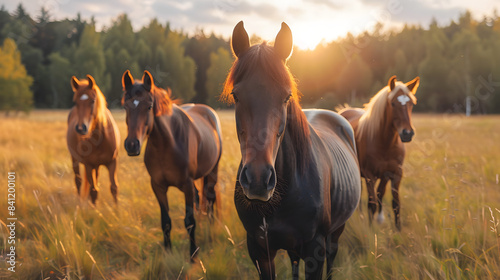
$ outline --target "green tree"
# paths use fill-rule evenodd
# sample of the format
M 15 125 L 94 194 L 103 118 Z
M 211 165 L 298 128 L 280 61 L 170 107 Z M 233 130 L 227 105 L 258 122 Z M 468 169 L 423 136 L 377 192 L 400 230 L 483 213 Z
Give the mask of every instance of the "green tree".
M 194 62 L 191 58 L 185 56 L 185 49 L 182 45 L 186 38 L 183 34 L 170 30 L 168 24 L 165 26 L 161 25 L 156 19 L 153 19 L 148 26 L 142 29 L 138 35 L 138 40 L 144 42 L 137 45 L 137 49 L 141 49 L 142 53 L 138 58 L 140 69 L 150 71 L 155 80 L 155 84 L 163 88 L 167 87 L 171 88 L 174 96 L 180 98 L 184 101 L 189 101 L 195 94 L 194 87 L 196 66 Z M 145 51 L 145 42 L 147 42 L 150 52 Z M 141 72 L 138 77 L 142 76 Z
M 107 97 L 109 93 L 111 77 L 106 70 L 106 63 L 104 53 L 100 39 L 100 34 L 95 31 L 95 24 L 90 24 L 85 26 L 78 45 L 75 49 L 71 60 L 74 67 L 74 75 L 77 77 L 82 78 L 89 74 L 93 76 L 96 82 L 105 96 Z
M 373 79 L 372 71 L 359 55 L 353 55 L 353 56 L 338 77 L 338 88 L 340 95 L 343 99 L 344 102 L 354 100 L 361 97 L 368 97 L 374 94 L 369 92 L 370 90 Z
M 32 108 L 33 100 L 33 94 L 30 89 L 30 87 L 33 82 L 33 78 L 27 74 L 27 72 L 21 61 L 21 55 L 17 48 L 15 41 L 9 38 L 6 38 L 0 50 L 0 110 L 8 111 L 23 111 L 27 112 Z
M 135 53 L 136 35 L 133 30 L 131 22 L 126 14 L 122 14 L 115 20 L 110 28 L 106 30 L 103 36 L 102 44 L 105 51 L 106 63 L 106 68 L 111 78 L 111 83 L 109 88 L 108 103 L 111 106 L 119 106 L 123 91 L 121 81 L 123 73 L 127 70 L 131 70 L 133 73 L 140 72 L 139 66 L 137 62 L 137 58 L 132 55 Z
M 210 53 L 210 66 L 207 70 L 207 89 L 208 97 L 207 104 L 212 107 L 218 107 L 222 104 L 218 101 L 223 88 L 224 82 L 231 66 L 233 62 L 233 58 L 229 51 L 221 47 L 214 53 Z

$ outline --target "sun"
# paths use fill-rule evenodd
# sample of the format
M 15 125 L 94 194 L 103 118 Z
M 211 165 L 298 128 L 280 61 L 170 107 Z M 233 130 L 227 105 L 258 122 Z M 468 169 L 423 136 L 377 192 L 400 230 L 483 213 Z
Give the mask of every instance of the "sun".
M 326 42 L 330 42 L 334 40 L 340 36 L 347 34 L 348 30 L 345 26 L 340 25 L 333 28 L 318 28 L 318 26 L 326 26 L 312 21 L 306 22 L 298 22 L 294 24 L 291 28 L 293 33 L 293 39 L 294 45 L 303 50 L 314 50 L 319 43 Z

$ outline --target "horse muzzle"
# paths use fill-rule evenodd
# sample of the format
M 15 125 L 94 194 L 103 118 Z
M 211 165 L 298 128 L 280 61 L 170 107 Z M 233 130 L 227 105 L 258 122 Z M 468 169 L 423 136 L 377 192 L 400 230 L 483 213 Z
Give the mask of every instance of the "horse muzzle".
M 127 138 L 124 143 L 124 145 L 128 155 L 131 156 L 136 156 L 140 155 L 141 147 L 140 143 L 138 139 L 129 139 Z
M 253 200 L 257 200 L 266 202 L 270 200 L 274 192 L 276 184 L 276 174 L 275 169 L 271 165 L 267 165 L 260 167 L 253 166 L 247 163 L 242 169 L 240 173 L 239 179 L 243 192 L 248 199 Z
M 77 124 L 75 128 L 76 132 L 81 135 L 86 135 L 88 133 L 88 129 L 86 125 L 84 124 L 80 124 L 82 125 Z
M 403 130 L 400 134 L 401 141 L 404 142 L 408 142 L 412 141 L 412 138 L 414 135 L 415 134 L 413 130 L 411 130 L 403 129 Z

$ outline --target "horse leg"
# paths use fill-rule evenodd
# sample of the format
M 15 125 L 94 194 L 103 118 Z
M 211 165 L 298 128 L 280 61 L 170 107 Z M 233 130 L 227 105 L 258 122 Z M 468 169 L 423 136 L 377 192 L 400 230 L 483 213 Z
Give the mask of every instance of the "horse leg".
M 218 162 L 213 169 L 208 175 L 204 177 L 204 187 L 203 194 L 204 198 L 208 203 L 208 207 L 207 211 L 209 218 L 210 222 L 213 223 L 214 209 L 214 205 L 216 201 L 216 197 L 215 186 L 217 182 L 218 176 Z
M 80 190 L 82 183 L 82 179 L 80 173 L 80 168 L 79 163 L 73 156 L 72 158 L 73 169 L 75 176 L 75 182 L 78 194 L 79 196 L 80 194 Z
M 327 279 L 332 279 L 332 273 L 333 263 L 335 258 L 338 251 L 338 241 L 345 228 L 345 223 L 330 235 L 327 241 L 327 253 L 326 257 L 327 273 Z
M 291 261 L 292 270 L 292 274 L 293 280 L 298 280 L 299 278 L 299 265 L 300 259 L 299 255 L 292 251 L 287 251 Z
M 195 235 L 196 223 L 194 217 L 194 191 L 195 187 L 192 179 L 188 179 L 183 188 L 185 197 L 185 220 L 184 218 L 185 227 L 189 235 L 190 241 L 190 258 L 191 262 L 194 262 L 194 258 L 198 250 L 195 240 Z
M 110 183 L 111 181 L 110 189 L 114 199 L 115 204 L 117 204 L 118 203 L 117 198 L 118 191 L 117 176 L 117 158 L 116 158 L 112 160 L 112 161 L 107 167 L 109 173 Z
M 374 213 L 375 214 L 377 207 L 377 199 L 375 193 L 375 184 L 377 179 L 374 177 L 365 177 L 368 195 L 368 213 L 370 226 L 372 223 Z
M 171 241 L 170 237 L 171 227 L 171 220 L 169 216 L 169 209 L 167 195 L 167 186 L 160 184 L 155 183 L 151 178 L 151 185 L 160 207 L 161 213 L 161 223 L 163 234 L 164 242 L 164 246 L 167 250 L 171 248 Z
M 260 246 L 258 241 L 253 237 L 252 237 L 247 234 L 247 246 L 250 258 L 251 258 L 258 271 L 260 279 L 276 279 L 274 259 L 277 251 L 269 251 L 265 249 Z
M 314 279 L 322 279 L 323 267 L 325 260 L 326 255 L 325 238 L 322 236 L 316 236 L 313 240 L 305 244 L 304 248 L 305 248 L 304 256 L 305 266 L 305 280 Z
M 392 204 L 394 215 L 396 228 L 397 228 L 399 232 L 401 230 L 400 213 L 400 205 L 399 192 L 399 188 L 402 177 L 402 172 L 399 174 L 397 174 L 392 178 L 391 183 L 391 190 L 393 199 L 392 200 Z
M 88 183 L 89 187 L 88 194 L 86 189 L 84 195 L 89 195 L 92 202 L 95 206 L 98 195 L 98 191 L 96 190 L 97 178 L 98 173 L 97 168 L 94 168 L 88 165 L 85 166 L 85 167 L 87 183 Z
M 385 193 L 388 180 L 387 176 L 383 176 L 380 181 L 377 190 L 377 199 L 378 209 L 379 213 L 377 217 L 377 222 L 379 223 L 383 223 L 384 219 L 384 216 L 382 208 L 383 205 L 382 204 L 383 197 Z

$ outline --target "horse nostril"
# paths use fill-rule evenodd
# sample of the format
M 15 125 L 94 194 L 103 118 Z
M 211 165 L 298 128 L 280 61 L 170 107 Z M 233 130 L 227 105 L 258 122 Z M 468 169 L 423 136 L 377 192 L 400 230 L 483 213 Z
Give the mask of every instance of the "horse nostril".
M 403 131 L 403 135 L 408 136 L 413 136 L 414 134 L 413 130 L 408 130 L 404 129 Z
M 266 182 L 267 182 L 267 189 L 270 190 L 274 188 L 276 184 L 276 173 L 273 167 L 270 167 L 268 171 L 268 178 Z
M 87 126 L 84 124 L 82 124 L 82 133 L 85 134 L 87 133 Z
M 139 140 L 135 139 L 132 140 L 126 139 L 124 145 L 126 150 L 129 154 L 130 155 L 138 155 L 139 153 L 140 145 Z
M 83 124 L 80 126 L 77 124 L 75 128 L 76 132 L 82 135 L 88 134 L 87 133 L 87 128 L 85 124 Z
M 249 186 L 251 182 L 249 178 L 251 178 L 250 174 L 249 173 L 248 169 L 245 165 L 241 171 L 239 180 L 241 185 L 245 188 L 249 188 Z

